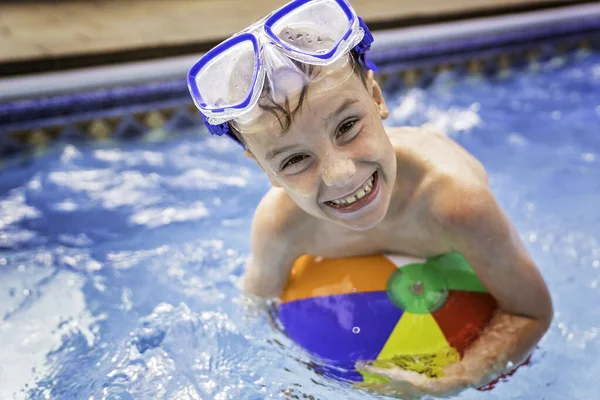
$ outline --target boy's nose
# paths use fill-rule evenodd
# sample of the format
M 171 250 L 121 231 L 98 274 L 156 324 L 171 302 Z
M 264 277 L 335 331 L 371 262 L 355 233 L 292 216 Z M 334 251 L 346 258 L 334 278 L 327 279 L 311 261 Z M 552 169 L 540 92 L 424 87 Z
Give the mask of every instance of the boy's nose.
M 333 160 L 323 167 L 321 175 L 324 182 L 327 186 L 343 186 L 347 185 L 351 177 L 355 174 L 356 170 L 354 163 L 351 159 L 345 158 Z

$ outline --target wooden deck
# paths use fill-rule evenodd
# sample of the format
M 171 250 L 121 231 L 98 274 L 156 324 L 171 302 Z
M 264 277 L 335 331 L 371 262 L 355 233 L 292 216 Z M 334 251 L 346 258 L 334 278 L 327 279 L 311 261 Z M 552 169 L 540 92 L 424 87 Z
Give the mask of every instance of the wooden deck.
M 135 59 L 154 58 L 190 52 L 204 51 L 206 47 L 228 36 L 286 2 L 286 0 L 113 0 L 80 0 L 44 1 L 23 0 L 0 2 L 0 76 L 54 69 L 67 68 L 74 66 L 91 65 Z M 352 0 L 353 5 L 368 23 L 380 27 L 410 24 L 415 21 L 423 21 L 447 18 L 455 19 L 465 15 L 484 14 L 517 9 L 565 5 L 577 3 L 582 1 L 545 0 Z

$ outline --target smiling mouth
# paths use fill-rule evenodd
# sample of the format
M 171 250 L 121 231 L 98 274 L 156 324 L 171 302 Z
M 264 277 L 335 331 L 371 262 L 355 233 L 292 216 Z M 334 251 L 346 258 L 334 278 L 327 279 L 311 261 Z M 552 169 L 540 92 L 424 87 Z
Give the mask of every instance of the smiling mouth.
M 378 174 L 376 171 L 362 186 L 353 193 L 343 198 L 325 202 L 325 204 L 339 211 L 348 212 L 353 212 L 369 204 L 376 197 L 379 188 L 378 181 Z

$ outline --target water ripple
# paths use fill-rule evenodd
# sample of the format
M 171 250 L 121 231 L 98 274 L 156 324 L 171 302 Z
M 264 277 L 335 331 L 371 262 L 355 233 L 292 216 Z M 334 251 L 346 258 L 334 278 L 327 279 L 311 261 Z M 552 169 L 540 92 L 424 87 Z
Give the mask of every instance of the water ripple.
M 259 168 L 244 156 L 236 144 L 221 137 L 200 137 L 189 131 L 164 142 L 111 145 L 66 145 L 2 173 L 0 206 L 0 339 L 5 346 L 0 354 L 0 398 L 25 398 L 130 400 L 139 398 L 248 400 L 294 398 L 366 400 L 374 396 L 316 374 L 311 357 L 271 325 L 263 305 L 241 295 L 241 278 L 250 249 L 249 236 L 252 213 L 270 183 Z M 499 400 L 528 398 L 554 400 L 594 397 L 590 384 L 600 372 L 600 309 L 600 210 L 597 199 L 600 190 L 599 81 L 596 77 L 600 54 L 578 55 L 574 65 L 568 57 L 557 58 L 528 71 L 484 81 L 446 73 L 426 89 L 392 92 L 384 86 L 391 113 L 389 125 L 433 125 L 450 135 L 482 161 L 489 172 L 491 186 L 547 280 L 557 313 L 532 362 L 485 397 Z M 461 400 L 482 398 L 480 392 L 468 391 L 459 396 Z

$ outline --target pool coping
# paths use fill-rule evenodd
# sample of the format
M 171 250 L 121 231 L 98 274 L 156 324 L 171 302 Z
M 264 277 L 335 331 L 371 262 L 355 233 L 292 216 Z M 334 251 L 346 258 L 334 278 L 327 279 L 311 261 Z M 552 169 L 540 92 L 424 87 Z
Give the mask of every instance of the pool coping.
M 256 0 L 252 2 L 241 0 L 204 0 L 200 1 L 176 0 L 149 3 L 142 0 L 104 0 L 86 1 L 64 0 L 59 2 L 27 1 L 0 3 L 0 47 L 7 51 L 0 52 L 0 77 L 21 75 L 177 56 L 206 51 L 232 33 L 244 28 L 249 20 L 256 20 L 282 4 L 287 0 Z M 353 5 L 373 30 L 412 26 L 546 9 L 566 5 L 591 3 L 595 0 L 426 0 L 417 2 L 409 0 L 352 0 Z M 228 13 L 236 8 L 240 13 Z
M 411 57 L 421 56 L 426 53 L 456 51 L 468 52 L 473 48 L 497 43 L 501 44 L 509 40 L 530 40 L 579 30 L 587 23 L 592 29 L 596 28 L 596 19 L 600 17 L 600 4 L 581 4 L 519 14 L 497 16 L 403 28 L 374 31 L 375 41 L 370 54 L 380 62 L 403 61 Z M 26 98 L 57 95 L 70 92 L 117 86 L 135 85 L 150 81 L 184 78 L 189 68 L 203 53 L 201 53 L 155 60 L 32 75 L 0 78 L 0 103 Z M 557 22 L 560 26 L 543 26 Z M 472 36 L 481 37 L 478 44 Z

